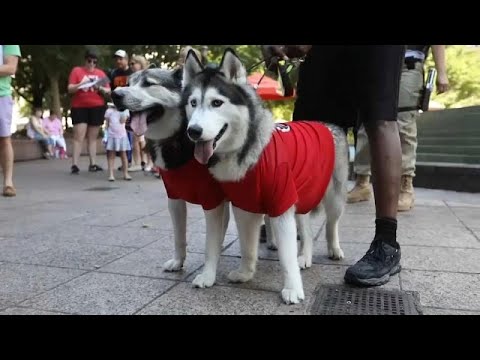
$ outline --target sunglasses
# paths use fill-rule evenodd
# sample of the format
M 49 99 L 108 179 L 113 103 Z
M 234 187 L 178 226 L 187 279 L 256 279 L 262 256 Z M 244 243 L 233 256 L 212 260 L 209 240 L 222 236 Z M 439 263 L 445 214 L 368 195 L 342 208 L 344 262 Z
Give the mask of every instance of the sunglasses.
M 86 60 L 88 61 L 86 62 L 90 63 L 97 64 L 97 61 L 99 60 L 90 58 Z

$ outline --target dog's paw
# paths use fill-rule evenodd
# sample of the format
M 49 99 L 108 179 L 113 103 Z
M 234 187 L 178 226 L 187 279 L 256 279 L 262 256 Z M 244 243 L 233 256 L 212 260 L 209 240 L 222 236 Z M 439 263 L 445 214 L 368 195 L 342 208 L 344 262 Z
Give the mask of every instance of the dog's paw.
M 341 260 L 344 258 L 344 254 L 342 249 L 340 248 L 329 248 L 328 251 L 328 256 L 330 259 L 337 260 Z
M 199 288 L 206 288 L 211 287 L 214 285 L 215 281 L 215 274 L 214 274 L 203 273 L 196 276 L 192 283 L 194 287 Z
M 183 261 L 175 259 L 170 259 L 172 260 L 169 260 L 163 264 L 164 271 L 173 272 L 182 270 L 183 266 Z
M 305 296 L 302 288 L 301 288 L 297 290 L 293 289 L 283 289 L 281 293 L 283 301 L 287 304 L 297 304 L 304 300 Z
M 300 269 L 306 269 L 311 267 L 312 265 L 312 258 L 311 256 L 299 255 L 297 259 Z
M 272 242 L 268 241 L 267 242 L 267 247 L 269 250 L 276 251 L 278 250 L 277 245 Z
M 248 281 L 252 279 L 254 275 L 254 273 L 252 272 L 242 272 L 239 270 L 233 270 L 235 271 L 231 271 L 228 275 L 228 279 L 232 282 L 237 283 L 243 283 Z

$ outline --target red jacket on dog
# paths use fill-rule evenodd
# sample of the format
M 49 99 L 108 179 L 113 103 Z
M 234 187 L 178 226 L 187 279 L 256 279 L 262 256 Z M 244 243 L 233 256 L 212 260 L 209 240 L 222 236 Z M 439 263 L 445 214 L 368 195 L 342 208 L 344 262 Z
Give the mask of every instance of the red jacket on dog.
M 311 121 L 296 121 L 291 123 L 277 124 L 271 139 L 254 168 L 248 171 L 245 177 L 238 182 L 224 182 L 220 184 L 227 198 L 237 207 L 249 212 L 266 214 L 272 217 L 279 216 L 296 204 L 296 213 L 305 214 L 314 209 L 320 202 L 324 195 L 331 178 L 334 167 L 335 157 L 335 149 L 333 136 L 330 130 L 323 124 Z
M 221 204 L 225 197 L 221 187 L 209 172 L 207 166 L 200 164 L 193 158 L 184 165 L 178 168 L 168 170 L 160 169 L 160 173 L 162 177 L 169 199 L 181 199 L 189 203 L 201 205 L 204 210 L 212 210 Z

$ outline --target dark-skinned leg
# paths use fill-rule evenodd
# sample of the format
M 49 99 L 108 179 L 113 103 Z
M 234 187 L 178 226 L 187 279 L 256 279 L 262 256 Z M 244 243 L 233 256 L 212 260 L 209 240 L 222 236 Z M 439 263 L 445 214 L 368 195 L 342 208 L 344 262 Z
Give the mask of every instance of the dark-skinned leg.
M 390 276 L 398 273 L 401 269 L 399 262 L 401 256 L 400 247 L 396 240 L 397 223 L 396 219 L 401 175 L 401 147 L 397 121 L 379 121 L 375 123 L 367 124 L 366 129 L 369 139 L 376 211 L 376 226 L 375 237 L 368 252 L 361 260 L 347 270 L 345 280 L 350 283 L 363 286 L 377 286 L 388 282 Z

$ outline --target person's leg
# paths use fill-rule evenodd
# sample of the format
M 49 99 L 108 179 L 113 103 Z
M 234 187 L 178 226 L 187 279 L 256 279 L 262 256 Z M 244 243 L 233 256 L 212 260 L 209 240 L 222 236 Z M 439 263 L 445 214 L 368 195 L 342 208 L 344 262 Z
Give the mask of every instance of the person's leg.
M 142 167 L 141 162 L 142 162 L 141 157 L 140 140 L 138 136 L 134 134 L 132 134 L 131 143 L 131 160 L 130 158 L 131 165 L 129 169 L 129 171 L 141 171 Z
M 97 150 L 97 141 L 99 133 L 100 127 L 104 123 L 104 119 L 106 108 L 103 106 L 100 107 L 90 108 L 89 111 L 88 127 L 87 132 L 88 143 L 88 147 L 90 162 L 89 171 L 102 171 L 103 169 L 97 165 L 97 160 L 96 156 Z
M 133 157 L 133 161 L 135 165 L 141 165 L 142 158 L 141 154 L 141 150 L 140 137 L 134 134 L 134 142 Z
M 355 203 L 363 201 L 367 201 L 371 199 L 372 193 L 370 185 L 371 168 L 370 167 L 370 152 L 368 139 L 365 127 L 361 125 L 357 133 L 357 140 L 355 157 L 354 162 L 354 171 L 356 175 L 355 184 L 354 188 L 348 193 L 347 200 L 348 203 Z
M 55 141 L 53 141 L 50 139 L 48 137 L 46 141 L 49 154 L 52 157 L 56 156 L 55 155 L 54 147 Z
M 419 110 L 400 111 L 397 118 L 399 127 L 402 152 L 402 167 L 400 191 L 398 206 L 398 211 L 409 211 L 414 205 L 414 199 L 413 178 L 415 174 L 417 139 L 417 127 L 416 122 L 419 115 Z M 411 70 L 404 66 L 400 85 L 399 102 L 399 108 L 411 108 L 418 105 L 423 85 L 423 63 L 417 62 Z
M 64 138 L 65 137 L 59 136 L 56 141 L 56 144 L 63 149 L 63 150 L 66 154 L 67 149 L 66 148 L 66 142 Z
M 13 148 L 11 140 L 11 137 L 0 137 L 0 163 L 3 173 L 3 179 L 4 177 L 3 184 L 5 186 L 9 186 L 13 187 L 13 163 L 14 157 Z
M 72 172 L 74 167 L 78 168 L 79 159 L 81 154 L 83 142 L 84 141 L 87 130 L 87 124 L 85 123 L 79 123 L 74 125 L 74 136 L 73 147 L 72 168 Z
M 109 175 L 109 181 L 113 181 L 115 180 L 114 173 L 115 155 L 115 151 L 111 151 L 107 150 L 108 169 Z
M 375 237 L 366 255 L 355 264 L 347 269 L 345 276 L 345 282 L 363 286 L 377 286 L 388 282 L 390 277 L 400 271 L 400 247 L 396 239 L 397 221 L 396 221 L 401 169 L 401 150 L 398 126 L 396 121 L 397 115 L 400 75 L 404 54 L 404 46 L 372 46 L 359 50 L 362 54 L 358 69 L 358 104 L 368 137 L 370 145 L 371 163 L 376 211 L 376 223 Z
M 0 164 L 3 174 L 3 196 L 15 196 L 16 192 L 13 183 L 13 177 L 14 155 L 11 139 L 11 127 L 12 119 L 13 101 L 10 96 L 2 96 L 0 99 Z
M 96 165 L 97 165 L 96 159 L 97 145 L 97 141 L 100 127 L 99 126 L 95 126 L 89 125 L 87 130 L 88 148 L 90 163 L 90 168 Z
M 367 126 L 366 130 L 369 138 L 373 178 L 373 185 L 375 197 L 376 213 L 377 218 L 385 218 L 396 219 L 401 173 L 401 149 L 398 125 L 396 121 L 378 121 L 376 125 Z
M 130 180 L 132 179 L 128 172 L 128 160 L 126 151 L 121 151 L 120 154 L 121 154 L 122 168 L 123 172 L 123 176 L 125 180 Z
M 139 146 L 140 156 L 141 164 L 144 171 L 145 167 L 149 165 L 148 161 L 149 161 L 147 154 L 145 151 L 145 146 L 146 144 L 144 136 L 140 136 L 139 138 L 138 136 Z
M 131 165 L 132 163 L 132 156 L 133 150 L 132 152 L 133 146 L 133 132 L 129 131 L 127 131 L 127 134 L 129 142 L 131 149 L 132 150 L 128 150 L 127 153 L 128 164 Z

